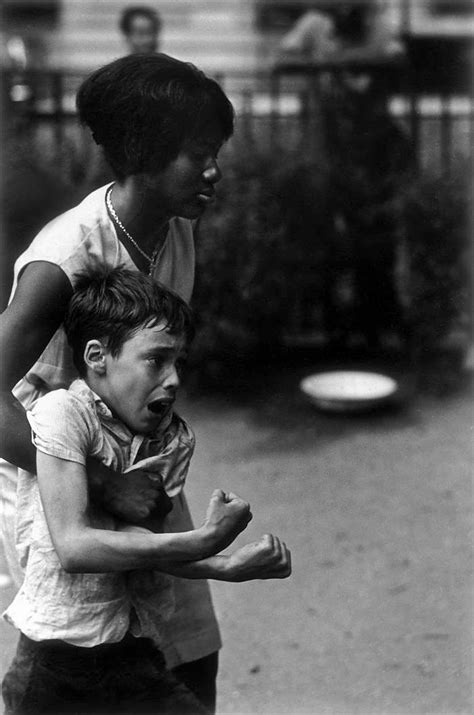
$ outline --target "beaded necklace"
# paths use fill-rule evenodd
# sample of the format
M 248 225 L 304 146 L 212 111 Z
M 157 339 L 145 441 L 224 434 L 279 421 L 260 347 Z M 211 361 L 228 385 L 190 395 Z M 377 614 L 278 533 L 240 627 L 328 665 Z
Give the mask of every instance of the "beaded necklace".
M 135 248 L 149 263 L 149 276 L 153 274 L 160 251 L 161 247 L 160 244 L 156 247 L 151 256 L 142 249 L 127 230 L 119 218 L 113 206 L 111 199 L 111 192 L 113 187 L 111 186 L 108 190 L 106 196 L 106 205 L 110 215 L 115 223 L 122 231 L 130 242 Z

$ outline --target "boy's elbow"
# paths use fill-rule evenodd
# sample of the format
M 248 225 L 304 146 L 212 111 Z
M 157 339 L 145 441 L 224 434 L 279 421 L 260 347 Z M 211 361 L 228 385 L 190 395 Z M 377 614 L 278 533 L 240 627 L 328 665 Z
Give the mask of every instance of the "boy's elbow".
M 73 560 L 69 558 L 61 558 L 60 561 L 62 569 L 67 573 L 71 574 L 80 572 L 80 569 L 78 567 L 77 563 Z
M 82 571 L 81 567 L 81 563 L 80 559 L 77 554 L 68 550 L 62 550 L 58 552 L 59 559 L 62 569 L 68 573 L 79 573 Z
M 85 562 L 84 555 L 77 542 L 75 539 L 68 539 L 60 544 L 56 544 L 56 550 L 62 569 L 68 573 L 83 573 L 87 571 L 87 567 Z

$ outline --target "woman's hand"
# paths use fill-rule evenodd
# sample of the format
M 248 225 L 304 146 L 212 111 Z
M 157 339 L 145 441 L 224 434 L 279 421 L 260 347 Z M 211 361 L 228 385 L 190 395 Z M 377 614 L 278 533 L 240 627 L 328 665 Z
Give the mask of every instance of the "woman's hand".
M 170 501 L 163 489 L 160 481 L 156 479 L 156 475 L 142 470 L 134 470 L 126 474 L 118 473 L 93 458 L 87 461 L 87 474 L 92 500 L 97 501 L 108 511 L 122 520 L 133 523 L 141 523 L 149 517 L 156 515 L 157 511 L 163 512 L 163 517 L 170 509 Z

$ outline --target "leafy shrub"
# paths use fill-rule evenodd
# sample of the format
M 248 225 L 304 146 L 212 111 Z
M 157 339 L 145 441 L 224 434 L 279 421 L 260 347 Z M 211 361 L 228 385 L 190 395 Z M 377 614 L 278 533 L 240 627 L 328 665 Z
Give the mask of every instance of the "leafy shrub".
M 203 357 L 209 354 L 245 357 L 256 352 L 277 350 L 283 333 L 290 332 L 300 318 L 298 313 L 300 297 L 307 295 L 310 305 L 316 305 L 323 290 L 322 269 L 328 234 L 332 225 L 326 192 L 329 185 L 321 168 L 285 161 L 285 157 L 248 151 L 232 153 L 226 162 L 224 179 L 218 189 L 219 200 L 214 210 L 208 212 L 200 222 L 197 241 L 197 281 L 194 303 L 201 325 L 198 335 L 198 350 Z
M 197 277 L 194 305 L 199 322 L 195 353 L 200 372 L 211 365 L 262 355 L 269 360 L 280 348 L 283 336 L 303 330 L 328 331 L 324 309 L 330 282 L 337 282 L 352 260 L 349 248 L 350 225 L 342 232 L 334 218 L 341 209 L 341 198 L 347 197 L 334 180 L 334 167 L 328 162 L 310 163 L 283 150 L 273 154 L 234 143 L 224 162 L 224 178 L 218 188 L 219 200 L 200 220 L 197 239 Z M 469 191 L 468 172 L 459 170 L 450 177 L 421 176 L 397 191 L 387 208 L 404 229 L 393 240 L 404 234 L 407 265 L 402 290 L 405 316 L 416 352 L 428 354 L 457 329 L 469 330 L 469 286 L 468 255 Z M 59 158 L 49 159 L 25 140 L 12 139 L 5 142 L 2 182 L 2 305 L 8 297 L 13 260 L 25 248 L 43 224 L 108 179 L 97 162 L 93 172 L 73 146 L 65 146 Z M 354 329 L 354 321 L 336 313 L 336 321 L 345 322 L 344 330 Z
M 88 193 L 109 179 L 97 155 L 91 163 L 90 157 L 72 141 L 65 141 L 61 148 L 56 147 L 50 152 L 41 148 L 41 142 L 34 141 L 29 134 L 11 131 L 4 137 L 2 171 L 0 175 L 1 216 L 1 229 L 2 239 L 0 247 L 1 266 L 0 283 L 0 310 L 4 307 L 9 296 L 14 261 L 27 247 L 38 231 L 50 220 L 77 203 Z
M 404 214 L 408 263 L 407 300 L 407 318 L 415 351 L 419 355 L 436 351 L 457 332 L 464 340 L 468 339 L 470 328 L 470 294 L 471 276 L 469 255 L 471 251 L 469 233 L 471 184 L 469 171 L 463 166 L 458 166 L 450 175 L 432 176 L 420 176 L 408 189 L 404 198 Z

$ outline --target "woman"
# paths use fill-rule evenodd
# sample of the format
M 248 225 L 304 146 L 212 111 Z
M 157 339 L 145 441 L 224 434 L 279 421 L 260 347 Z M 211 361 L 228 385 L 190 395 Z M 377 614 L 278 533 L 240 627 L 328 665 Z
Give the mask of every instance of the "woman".
M 76 99 L 80 118 L 90 129 L 117 178 L 115 183 L 92 192 L 82 203 L 49 223 L 15 263 L 14 284 L 10 303 L 0 320 L 0 341 L 2 352 L 0 407 L 1 421 L 0 469 L 4 540 L 12 572 L 21 581 L 21 570 L 15 562 L 18 551 L 27 548 L 27 533 L 13 535 L 15 486 L 18 468 L 35 472 L 35 454 L 24 410 L 45 392 L 67 386 L 76 374 L 61 324 L 78 272 L 101 265 L 126 267 L 150 274 L 189 301 L 192 292 L 194 273 L 193 223 L 213 199 L 215 185 L 221 177 L 216 157 L 222 144 L 233 132 L 233 108 L 220 87 L 194 67 L 165 55 L 129 55 L 93 73 L 83 84 Z M 178 580 L 176 588 L 177 611 L 169 623 L 169 636 L 163 648 L 169 664 L 208 707 L 214 707 L 218 651 L 220 639 L 206 582 Z M 144 474 L 139 474 L 133 484 L 96 463 L 91 463 L 89 470 L 109 509 L 130 520 L 148 515 L 157 494 Z M 184 512 L 173 517 L 181 530 L 192 527 L 187 506 Z

